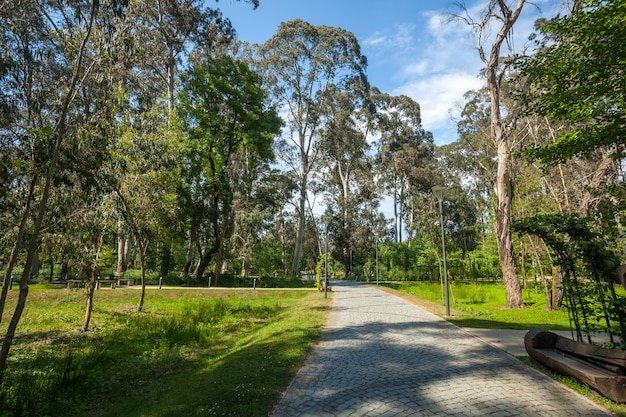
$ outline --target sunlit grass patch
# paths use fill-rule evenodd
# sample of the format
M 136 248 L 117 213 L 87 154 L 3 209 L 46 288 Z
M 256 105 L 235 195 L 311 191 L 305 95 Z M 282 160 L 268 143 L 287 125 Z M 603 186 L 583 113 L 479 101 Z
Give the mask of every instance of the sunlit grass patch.
M 135 290 L 101 290 L 96 293 L 92 330 L 86 333 L 78 332 L 84 311 L 84 290 L 55 290 L 33 291 L 11 355 L 5 383 L 0 393 L 0 416 L 40 415 L 45 416 L 105 416 L 266 415 L 303 360 L 309 348 L 319 335 L 330 304 L 318 292 L 300 291 L 247 291 L 174 289 L 148 291 L 144 313 L 135 312 L 139 292 Z
M 546 310 L 545 294 L 532 290 L 523 291 L 525 307 L 521 309 L 505 309 L 506 297 L 503 285 L 487 283 L 473 284 L 451 282 L 449 292 L 449 297 L 451 309 L 451 316 L 446 319 L 463 327 L 514 329 L 529 329 L 538 327 L 556 330 L 568 330 L 570 326 L 567 312 L 564 308 L 554 311 Z M 390 287 L 402 293 L 407 294 L 440 306 L 444 304 L 444 294 L 440 283 L 424 282 L 390 284 Z M 434 313 L 443 315 L 440 310 Z

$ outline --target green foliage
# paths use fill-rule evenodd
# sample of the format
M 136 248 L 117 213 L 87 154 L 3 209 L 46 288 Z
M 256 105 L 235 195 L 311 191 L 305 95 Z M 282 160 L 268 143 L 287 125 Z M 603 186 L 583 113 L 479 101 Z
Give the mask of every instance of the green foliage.
M 440 249 L 427 239 L 421 239 L 408 243 L 381 242 L 378 247 L 379 253 L 379 278 L 383 280 L 400 281 L 439 281 L 441 274 L 442 263 Z M 490 281 L 500 280 L 501 272 L 494 237 L 489 235 L 485 242 L 472 251 L 464 254 L 462 250 L 447 251 L 447 263 L 449 276 L 454 280 L 471 281 L 485 280 Z M 372 252 L 361 268 L 354 268 L 358 272 L 357 279 L 369 281 L 375 278 L 375 253 Z
M 557 120 L 566 120 L 573 124 L 574 130 L 560 132 L 558 140 L 544 147 L 532 149 L 527 153 L 531 159 L 538 159 L 549 164 L 557 164 L 577 155 L 591 152 L 597 148 L 625 143 L 623 132 L 626 128 L 623 112 L 626 105 L 624 90 L 626 83 L 626 53 L 622 42 L 626 37 L 626 26 L 624 20 L 626 5 L 623 0 L 583 0 L 581 9 L 566 16 L 558 16 L 542 24 L 539 29 L 546 37 L 537 53 L 521 63 L 520 68 L 522 77 L 528 77 L 533 88 L 525 98 L 531 109 L 540 115 L 548 115 Z
M 236 191 L 246 182 L 239 179 L 245 177 L 250 182 L 256 181 L 261 169 L 273 159 L 272 147 L 274 135 L 279 132 L 282 122 L 275 109 L 267 105 L 266 91 L 261 88 L 262 81 L 259 75 L 250 69 L 247 64 L 229 57 L 218 57 L 195 65 L 183 77 L 183 91 L 180 96 L 179 111 L 188 137 L 179 194 L 182 216 L 191 229 L 203 237 L 204 247 L 198 249 L 202 252 L 203 261 L 196 272 L 195 280 L 201 279 L 206 267 L 218 254 L 223 252 L 226 242 L 234 233 Z
M 327 257 L 326 254 L 320 254 L 315 268 L 316 284 L 318 289 L 322 288 L 322 282 L 326 277 L 326 273 L 325 268 L 328 267 L 327 275 L 329 280 L 334 279 L 343 279 L 343 268 L 342 264 L 332 257 L 330 252 Z
M 580 339 L 583 333 L 588 335 L 599 326 L 603 326 L 610 335 L 619 335 L 623 348 L 626 348 L 626 303 L 623 297 L 617 294 L 614 287 L 615 271 L 620 262 L 619 258 L 607 249 L 601 234 L 590 229 L 592 219 L 575 216 L 551 215 L 539 215 L 514 221 L 514 229 L 519 233 L 539 236 L 553 252 L 556 258 L 556 264 L 562 268 L 564 288 L 566 296 L 566 304 Z

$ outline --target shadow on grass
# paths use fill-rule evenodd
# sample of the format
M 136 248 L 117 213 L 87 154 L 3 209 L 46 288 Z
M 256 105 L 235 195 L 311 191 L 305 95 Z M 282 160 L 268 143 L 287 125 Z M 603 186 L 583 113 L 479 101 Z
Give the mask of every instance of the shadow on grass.
M 227 354 L 215 360 L 211 358 L 201 358 L 185 363 L 181 370 L 161 378 L 158 384 L 150 384 L 139 392 L 117 398 L 115 402 L 98 411 L 84 414 L 85 416 L 112 417 L 123 415 L 129 417 L 176 417 L 188 415 L 201 416 L 267 416 L 300 365 L 305 353 L 303 349 L 318 337 L 319 332 L 312 329 L 308 331 L 287 331 L 274 338 L 255 342 Z
M 546 323 L 517 323 L 505 322 L 487 319 L 471 318 L 464 318 L 447 317 L 446 320 L 460 327 L 473 328 L 496 329 L 526 330 L 530 330 L 536 328 L 546 328 Z M 550 330 L 570 330 L 569 326 L 557 325 L 550 325 Z
M 298 350 L 306 349 L 319 334 L 322 325 L 318 322 L 299 327 L 289 322 L 295 313 L 322 316 L 325 309 L 311 313 L 311 306 L 304 306 L 291 299 L 284 307 L 273 302 L 269 305 L 246 305 L 239 303 L 220 303 L 207 307 L 195 305 L 175 315 L 161 314 L 104 312 L 114 322 L 126 322 L 126 325 L 108 330 L 74 334 L 70 337 L 60 337 L 40 346 L 24 344 L 24 350 L 16 350 L 0 392 L 0 417 L 35 416 L 106 416 L 255 415 L 251 412 L 234 413 L 223 408 L 217 413 L 207 412 L 234 392 L 241 397 L 242 393 L 258 398 L 258 405 L 252 397 L 244 402 L 252 410 L 269 410 L 306 353 Z M 279 380 L 280 386 L 266 385 L 268 376 Z M 255 394 L 259 389 L 272 391 L 268 393 Z M 240 406 L 229 401 L 229 407 Z

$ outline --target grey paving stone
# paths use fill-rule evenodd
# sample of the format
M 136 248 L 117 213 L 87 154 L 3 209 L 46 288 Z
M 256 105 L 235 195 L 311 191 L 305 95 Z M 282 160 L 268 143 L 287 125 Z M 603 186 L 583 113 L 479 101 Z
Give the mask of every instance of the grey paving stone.
M 345 282 L 334 282 L 333 309 L 323 336 L 272 412 L 273 417 L 340 416 L 544 416 L 567 417 L 612 415 L 585 398 L 528 367 L 505 352 L 492 346 L 449 323 L 399 298 L 369 286 Z

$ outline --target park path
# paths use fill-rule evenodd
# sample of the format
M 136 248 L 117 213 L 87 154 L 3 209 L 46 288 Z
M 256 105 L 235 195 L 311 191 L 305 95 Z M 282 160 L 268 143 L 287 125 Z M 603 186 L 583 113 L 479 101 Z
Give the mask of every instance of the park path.
M 336 416 L 382 417 L 433 416 L 587 416 L 606 416 L 611 415 L 585 398 L 525 365 L 507 353 L 488 344 L 440 318 L 421 309 L 395 296 L 372 287 L 348 282 L 334 282 L 333 307 L 329 321 L 320 341 L 313 350 L 270 415 L 276 417 Z

